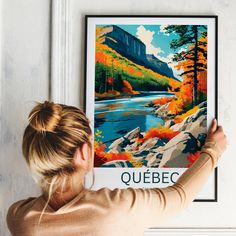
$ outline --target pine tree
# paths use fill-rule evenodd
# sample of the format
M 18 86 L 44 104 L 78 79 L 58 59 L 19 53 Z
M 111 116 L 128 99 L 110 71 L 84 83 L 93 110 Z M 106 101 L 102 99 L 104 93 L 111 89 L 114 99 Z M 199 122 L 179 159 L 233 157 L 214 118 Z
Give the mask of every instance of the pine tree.
M 193 62 L 184 72 L 180 74 L 180 76 L 187 75 L 193 78 L 193 88 L 192 107 L 198 104 L 198 72 L 206 70 L 206 63 L 200 63 L 198 57 L 200 51 L 207 59 L 207 54 L 206 50 L 201 47 L 202 43 L 205 43 L 199 41 L 199 37 L 206 37 L 206 27 L 202 25 L 170 25 L 164 28 L 168 34 L 173 33 L 178 34 L 179 38 L 177 39 L 173 39 L 170 44 L 170 48 L 175 50 L 181 47 L 188 48 L 184 51 L 178 52 L 174 54 L 173 61 L 183 61 L 187 59 Z M 203 32 L 200 32 L 200 28 L 204 30 Z

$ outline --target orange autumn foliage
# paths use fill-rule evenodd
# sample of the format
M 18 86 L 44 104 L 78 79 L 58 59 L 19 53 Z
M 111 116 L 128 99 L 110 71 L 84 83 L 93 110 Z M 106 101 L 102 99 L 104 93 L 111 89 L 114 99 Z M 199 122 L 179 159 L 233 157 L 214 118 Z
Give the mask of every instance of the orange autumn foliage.
M 122 80 L 124 85 L 123 89 L 122 87 L 122 92 L 126 93 L 139 94 L 140 92 L 133 90 L 133 89 L 130 83 L 126 80 Z
M 168 91 L 171 92 L 172 92 L 181 85 L 181 82 L 175 80 L 171 80 L 170 79 L 169 84 L 171 88 L 168 88 Z
M 106 146 L 105 144 L 102 144 L 102 142 L 99 142 L 95 141 L 94 144 L 94 166 L 97 167 L 98 167 L 105 163 L 107 160 L 104 155 L 105 154 L 104 150 Z
M 110 152 L 111 153 L 106 153 L 105 156 L 106 157 L 108 161 L 119 160 L 128 160 L 133 156 L 129 153 L 125 152 L 118 153 Z
M 105 153 L 104 149 L 106 148 L 106 144 L 104 144 L 101 142 L 99 142 L 95 141 L 94 144 L 94 148 L 95 152 L 98 157 L 104 158 L 105 154 Z
M 152 101 L 153 104 L 158 104 L 162 105 L 167 103 L 171 101 L 173 98 L 174 97 L 166 97 L 162 98 L 158 98 Z
M 203 72 L 199 72 L 198 77 L 198 90 L 204 92 L 202 93 L 207 94 L 207 71 L 201 71 Z
M 179 114 L 183 112 L 184 106 L 187 103 L 191 103 L 192 101 L 192 96 L 193 84 L 191 78 L 187 77 L 186 76 L 183 80 L 183 81 L 179 87 L 178 86 L 179 91 L 178 92 L 170 90 L 176 95 L 177 99 L 172 100 L 169 105 L 168 108 L 172 114 L 178 115 Z
M 114 78 L 110 77 L 107 78 L 107 83 L 111 85 L 113 84 L 114 80 Z
M 174 122 L 176 123 L 180 123 L 187 117 L 195 113 L 199 108 L 200 107 L 196 106 L 195 107 L 189 110 L 185 113 L 181 115 L 179 115 L 174 118 Z
M 157 137 L 161 139 L 167 139 L 168 141 L 170 140 L 180 133 L 180 131 L 174 131 L 171 129 L 167 127 L 162 126 L 157 128 L 155 127 L 151 127 L 145 134 L 143 138 L 138 137 L 136 140 L 139 144 L 142 143 L 148 139 L 152 138 Z
M 182 99 L 178 99 L 176 100 L 172 100 L 168 106 L 168 110 L 172 112 L 170 113 L 176 115 L 181 113 L 183 111 L 184 101 Z
M 96 62 L 101 62 L 99 63 L 107 64 L 106 57 L 105 57 L 103 52 L 101 51 L 97 51 L 96 54 Z
M 191 167 L 194 162 L 198 159 L 200 155 L 200 151 L 198 151 L 192 154 L 191 152 L 187 157 L 188 162 L 189 160 L 189 165 L 188 163 L 187 168 Z
M 127 80 L 123 80 L 123 83 L 126 89 L 130 92 L 132 92 L 133 89 L 131 85 Z
M 97 167 L 98 167 L 105 163 L 109 161 L 118 160 L 130 160 L 132 159 L 132 155 L 130 153 L 124 152 L 119 153 L 109 152 L 105 152 L 106 144 L 104 144 L 100 141 L 101 142 L 95 141 L 94 144 L 94 149 L 95 153 L 94 160 L 94 166 Z
M 134 67 L 129 66 L 128 65 L 127 70 L 130 74 L 135 75 L 142 77 L 143 77 L 143 75 L 141 71 L 138 71 L 133 68 Z

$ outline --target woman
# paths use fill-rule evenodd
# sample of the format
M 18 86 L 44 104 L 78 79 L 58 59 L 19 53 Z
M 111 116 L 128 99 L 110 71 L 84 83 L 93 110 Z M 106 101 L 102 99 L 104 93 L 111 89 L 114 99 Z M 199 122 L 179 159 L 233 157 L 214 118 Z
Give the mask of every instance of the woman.
M 96 190 L 86 189 L 83 184 L 84 177 L 93 167 L 93 139 L 89 121 L 84 112 L 75 107 L 46 101 L 42 103 L 38 103 L 29 114 L 29 123 L 24 132 L 22 148 L 24 157 L 32 172 L 35 179 L 40 183 L 43 195 L 18 201 L 10 206 L 7 216 L 7 223 L 12 235 L 28 236 L 37 235 L 43 236 L 60 235 L 66 236 L 71 235 L 142 235 L 146 228 L 158 226 L 160 223 L 186 208 L 194 199 L 201 189 L 216 166 L 218 160 L 226 148 L 227 141 L 221 125 L 217 127 L 217 121 L 214 119 L 208 132 L 207 138 L 199 157 L 189 169 L 171 186 L 164 188 L 132 188 L 122 189 L 116 188 L 112 190 L 106 187 Z

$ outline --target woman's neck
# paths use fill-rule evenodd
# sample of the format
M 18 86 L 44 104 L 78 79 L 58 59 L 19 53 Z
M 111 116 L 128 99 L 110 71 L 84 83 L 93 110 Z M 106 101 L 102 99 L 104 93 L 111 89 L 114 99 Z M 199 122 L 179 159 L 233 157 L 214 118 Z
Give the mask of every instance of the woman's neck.
M 84 190 L 84 186 L 80 186 L 79 188 L 73 191 L 63 192 L 65 193 L 59 194 L 61 193 L 53 194 L 53 195 L 50 201 L 49 200 L 49 205 L 55 210 L 57 210 L 69 202 L 77 196 L 78 196 L 79 193 Z
M 53 193 L 50 199 L 49 204 L 52 209 L 57 210 L 67 203 L 69 202 L 79 194 L 85 189 L 83 182 L 83 178 L 77 173 L 75 173 L 75 174 L 71 176 L 65 187 L 65 188 L 62 189 L 61 186 Z M 47 199 L 47 194 L 43 194 L 44 199 Z

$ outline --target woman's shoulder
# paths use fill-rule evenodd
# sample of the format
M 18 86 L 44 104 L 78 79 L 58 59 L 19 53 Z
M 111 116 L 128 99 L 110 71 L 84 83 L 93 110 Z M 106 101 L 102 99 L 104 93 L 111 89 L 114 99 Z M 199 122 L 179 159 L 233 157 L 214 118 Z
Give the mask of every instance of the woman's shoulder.
M 30 208 L 34 203 L 36 199 L 39 199 L 36 197 L 27 197 L 29 198 L 19 200 L 11 204 L 8 209 L 6 219 L 7 219 L 7 223 L 13 221 L 17 218 L 21 217 L 25 212 L 26 214 L 26 210 Z
M 19 235 L 19 232 L 24 232 L 26 233 L 26 229 L 25 227 L 27 223 L 26 223 L 25 219 L 26 219 L 32 215 L 31 212 L 33 211 L 31 211 L 34 207 L 34 205 L 38 198 L 36 197 L 27 197 L 29 198 L 19 200 L 11 204 L 8 209 L 6 217 L 6 220 L 8 228 L 12 235 Z M 29 234 L 24 234 L 24 235 L 28 235 Z

